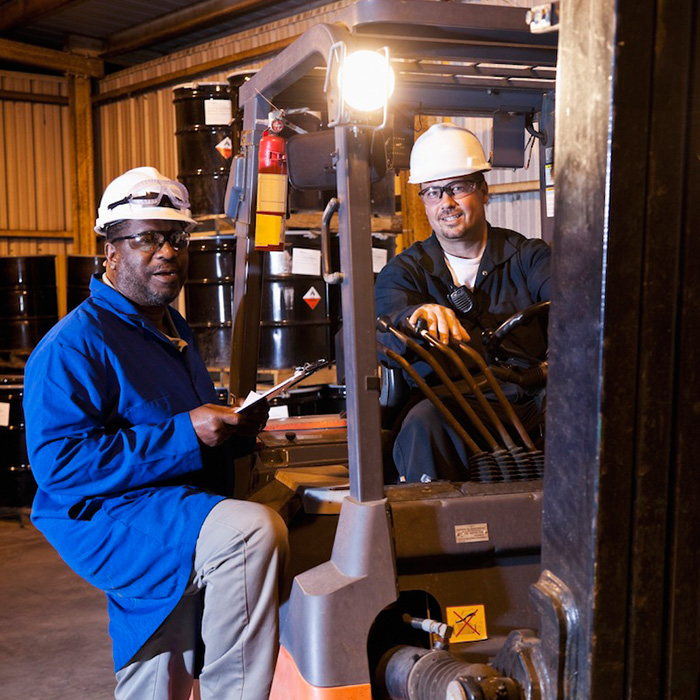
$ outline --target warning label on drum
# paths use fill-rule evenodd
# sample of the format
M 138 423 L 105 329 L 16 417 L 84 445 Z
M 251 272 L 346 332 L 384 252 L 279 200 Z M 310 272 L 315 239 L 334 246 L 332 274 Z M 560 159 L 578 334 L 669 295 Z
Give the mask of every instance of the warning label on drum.
M 303 299 L 306 303 L 312 310 L 316 308 L 321 298 L 321 297 L 317 290 L 313 286 L 303 295 Z
M 292 266 L 291 270 L 293 275 L 307 275 L 321 277 L 321 250 L 302 248 L 294 248 L 292 251 Z
M 230 99 L 209 99 L 204 101 L 205 125 L 209 126 L 214 125 L 227 125 L 231 122 L 232 114 L 232 103 Z
M 0 427 L 9 427 L 10 411 L 10 404 L 5 402 L 0 402 Z
M 233 146 L 230 137 L 225 137 L 215 146 L 216 150 L 220 153 L 222 157 L 226 159 L 230 159 L 232 155 L 232 150 Z

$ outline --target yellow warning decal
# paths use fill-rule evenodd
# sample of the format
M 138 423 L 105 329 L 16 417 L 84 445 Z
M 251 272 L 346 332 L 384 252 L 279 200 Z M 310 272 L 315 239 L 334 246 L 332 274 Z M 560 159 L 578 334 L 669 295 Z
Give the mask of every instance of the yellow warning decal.
M 466 606 L 447 607 L 447 624 L 453 627 L 453 633 L 449 641 L 453 643 L 469 642 L 483 640 L 488 638 L 486 626 L 485 611 L 485 605 L 470 605 Z

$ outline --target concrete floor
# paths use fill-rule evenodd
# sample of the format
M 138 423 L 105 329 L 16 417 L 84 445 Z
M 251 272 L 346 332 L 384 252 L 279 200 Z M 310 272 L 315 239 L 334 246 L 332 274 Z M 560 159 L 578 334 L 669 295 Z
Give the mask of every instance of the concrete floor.
M 103 594 L 86 583 L 69 569 L 37 530 L 29 522 L 28 511 L 24 511 L 21 525 L 17 518 L 0 517 L 0 698 L 12 700 L 108 700 L 113 697 L 114 682 L 106 600 Z

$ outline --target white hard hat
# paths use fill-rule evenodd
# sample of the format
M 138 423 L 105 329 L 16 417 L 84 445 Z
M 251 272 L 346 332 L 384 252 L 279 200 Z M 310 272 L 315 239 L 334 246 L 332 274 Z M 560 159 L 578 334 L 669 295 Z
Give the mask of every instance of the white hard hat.
M 468 129 L 449 123 L 439 123 L 433 125 L 417 139 L 411 152 L 409 183 L 417 184 L 490 170 L 491 166 L 477 137 Z
M 110 224 L 123 220 L 170 220 L 183 222 L 189 230 L 198 223 L 191 217 L 189 198 L 187 190 L 180 182 L 168 179 L 154 167 L 139 167 L 130 170 L 116 178 L 107 186 L 102 197 L 94 230 L 103 235 Z M 164 197 L 168 198 L 169 204 L 163 201 Z

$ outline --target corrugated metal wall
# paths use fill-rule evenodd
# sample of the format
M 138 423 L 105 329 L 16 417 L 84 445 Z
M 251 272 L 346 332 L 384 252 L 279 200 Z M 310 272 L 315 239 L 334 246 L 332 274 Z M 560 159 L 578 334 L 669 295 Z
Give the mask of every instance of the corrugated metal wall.
M 3 98 L 0 102 L 0 255 L 65 254 L 71 251 L 71 238 L 36 238 L 18 235 L 24 232 L 61 232 L 68 236 L 72 225 L 71 208 L 70 166 L 68 152 L 68 132 L 67 79 L 6 71 L 0 71 L 0 90 L 4 93 L 28 93 L 36 100 L 42 95 L 62 98 L 63 105 Z
M 527 237 L 541 237 L 541 223 L 540 198 L 538 190 L 508 194 L 492 190 L 487 207 L 487 218 L 492 225 L 516 230 Z M 518 169 L 494 169 L 486 174 L 486 179 L 489 185 L 505 185 L 514 183 L 539 181 L 539 146 L 535 145 L 534 149 L 526 151 L 525 160 L 526 167 Z M 481 142 L 486 153 L 490 153 L 492 141 L 492 118 L 460 118 L 453 121 L 474 132 Z

